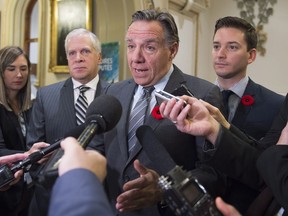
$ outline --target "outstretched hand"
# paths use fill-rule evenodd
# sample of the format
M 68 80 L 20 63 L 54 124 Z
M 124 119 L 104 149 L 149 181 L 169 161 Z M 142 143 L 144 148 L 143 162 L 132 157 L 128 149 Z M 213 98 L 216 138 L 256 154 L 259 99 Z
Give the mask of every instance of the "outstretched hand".
M 157 204 L 161 200 L 162 196 L 162 191 L 158 185 L 158 181 L 159 175 L 153 170 L 147 168 L 141 164 L 140 164 L 139 160 L 134 160 L 134 166 L 135 170 L 140 174 L 139 178 L 135 179 L 124 184 L 123 188 L 124 192 L 117 197 L 117 202 L 116 207 L 120 212 L 127 211 L 132 211 L 138 209 L 148 207 Z
M 163 102 L 160 107 L 160 111 L 163 117 L 167 118 L 174 122 L 178 130 L 182 132 L 190 134 L 196 136 L 203 136 L 207 139 L 212 143 L 215 143 L 216 138 L 217 138 L 220 126 L 218 122 L 211 116 L 208 109 L 204 105 L 201 101 L 195 98 L 187 96 L 180 96 L 181 100 L 177 102 L 175 99 L 172 99 L 167 102 Z M 184 107 L 184 101 L 188 104 Z

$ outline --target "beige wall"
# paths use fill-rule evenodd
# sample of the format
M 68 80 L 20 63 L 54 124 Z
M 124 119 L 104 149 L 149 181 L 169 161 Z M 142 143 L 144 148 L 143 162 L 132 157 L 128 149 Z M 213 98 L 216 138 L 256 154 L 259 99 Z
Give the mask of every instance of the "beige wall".
M 288 36 L 288 30 L 287 26 L 288 16 L 287 10 L 288 6 L 288 1 L 279 0 L 274 7 L 274 14 L 269 18 L 269 22 L 264 26 L 264 30 L 267 32 L 268 40 L 265 46 L 267 51 L 265 56 L 258 55 L 256 61 L 248 67 L 248 75 L 255 81 L 279 93 L 286 94 L 288 91 L 288 87 L 287 83 L 288 79 L 288 74 L 286 71 L 286 64 L 288 61 L 288 56 L 286 52 L 288 49 L 288 44 L 287 40 Z M 200 15 L 199 46 L 199 58 L 198 68 L 200 76 L 211 81 L 215 81 L 215 77 L 211 63 L 211 55 L 212 39 L 214 24 L 217 19 L 228 15 L 239 16 L 239 10 L 236 5 L 236 1 L 230 0 L 215 0 L 211 2 L 211 7 Z

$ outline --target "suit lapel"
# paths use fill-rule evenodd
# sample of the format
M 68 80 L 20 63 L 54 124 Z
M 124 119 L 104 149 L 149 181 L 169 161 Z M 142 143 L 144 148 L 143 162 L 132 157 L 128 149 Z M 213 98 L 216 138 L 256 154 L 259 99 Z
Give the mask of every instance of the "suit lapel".
M 122 107 L 122 114 L 118 124 L 117 125 L 117 134 L 119 142 L 119 147 L 122 154 L 127 162 L 128 164 L 128 151 L 127 140 L 128 126 L 129 116 L 130 112 L 131 102 L 133 98 L 134 92 L 136 85 L 134 81 L 128 81 L 124 91 L 120 92 L 119 99 L 121 101 Z
M 74 95 L 72 79 L 71 78 L 67 80 L 63 86 L 60 91 L 60 102 L 63 109 L 61 109 L 63 118 L 61 118 L 66 120 L 64 121 L 68 121 L 67 124 L 68 125 L 77 125 L 76 123 L 76 119 L 74 103 Z
M 246 120 L 254 104 L 251 106 L 246 106 L 240 101 L 233 119 L 232 122 L 235 125 L 237 125 L 237 127 L 241 128 L 245 127 Z M 257 94 L 257 89 L 253 81 L 249 79 L 248 83 L 244 92 L 243 96 L 246 95 L 251 95 L 255 100 L 256 103 L 258 101 Z
M 164 89 L 166 91 L 172 93 L 176 88 L 181 86 L 181 84 L 186 82 L 181 74 L 181 73 L 178 68 L 174 65 L 174 70 L 171 75 Z M 164 120 L 165 119 L 159 120 L 155 119 L 150 113 L 149 116 L 146 117 L 146 120 L 145 125 L 149 125 L 154 131 Z M 142 146 L 138 143 L 134 149 L 132 153 L 128 159 L 126 165 L 128 165 L 142 149 Z M 126 146 L 126 150 L 125 148 L 126 153 L 124 154 L 127 154 L 127 126 L 125 132 L 126 140 L 125 138 L 126 144 L 124 145 L 120 145 L 122 146 Z M 130 108 L 127 111 L 126 109 L 126 121 L 128 122 L 129 115 L 130 111 Z M 131 98 L 130 102 L 131 103 L 133 95 L 133 93 L 130 98 Z M 135 91 L 131 90 L 128 90 L 127 88 L 127 91 L 131 91 L 132 93 Z M 127 95 L 128 94 L 124 95 L 127 99 Z M 132 88 L 135 88 L 136 84 L 132 86 L 135 86 Z M 130 103 L 129 105 L 129 107 L 130 107 Z

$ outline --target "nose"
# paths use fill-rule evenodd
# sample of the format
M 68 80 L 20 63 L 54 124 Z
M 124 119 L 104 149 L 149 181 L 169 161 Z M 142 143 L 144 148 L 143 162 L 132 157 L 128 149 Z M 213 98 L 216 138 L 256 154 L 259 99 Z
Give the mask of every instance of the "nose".
M 23 75 L 21 71 L 22 70 L 17 70 L 17 77 L 23 77 Z
M 140 63 L 145 61 L 145 58 L 144 58 L 142 49 L 139 47 L 137 48 L 136 48 L 133 50 L 132 57 L 133 62 Z
M 225 47 L 222 47 L 218 50 L 217 55 L 219 58 L 225 58 L 226 56 L 226 51 Z
M 77 52 L 76 55 L 75 61 L 80 62 L 82 62 L 84 58 L 83 57 L 81 53 L 79 52 Z

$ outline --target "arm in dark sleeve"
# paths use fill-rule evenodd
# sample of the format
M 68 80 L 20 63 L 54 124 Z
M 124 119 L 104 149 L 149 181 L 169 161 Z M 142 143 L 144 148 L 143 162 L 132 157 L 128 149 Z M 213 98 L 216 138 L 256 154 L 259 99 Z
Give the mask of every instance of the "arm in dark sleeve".
M 63 216 L 61 215 L 70 216 L 97 215 L 103 215 L 108 216 L 113 215 L 112 210 L 109 204 L 105 193 L 102 185 L 94 173 L 84 169 L 74 169 L 64 174 L 58 178 L 53 188 L 52 195 L 49 208 L 49 216 Z
M 287 204 L 288 196 L 288 145 L 276 145 L 269 148 L 262 153 L 259 158 L 257 162 L 257 167 L 268 187 L 270 187 L 275 197 L 280 204 L 284 207 L 287 212 L 288 208 L 288 202 Z
M 47 140 L 46 139 L 45 134 L 45 121 L 44 110 L 42 100 L 41 89 L 39 89 L 37 93 L 37 96 L 33 104 L 31 115 L 27 129 L 27 133 L 26 138 L 27 148 L 30 149 L 33 145 L 34 143 Z
M 215 151 L 212 157 L 206 163 L 219 171 L 230 177 L 240 181 L 243 183 L 248 185 L 253 188 L 257 189 L 261 189 L 264 187 L 264 183 L 256 168 L 256 162 L 259 156 L 260 152 L 255 146 L 254 140 L 246 139 L 242 139 L 235 135 L 225 128 L 221 127 L 219 136 L 218 137 Z

